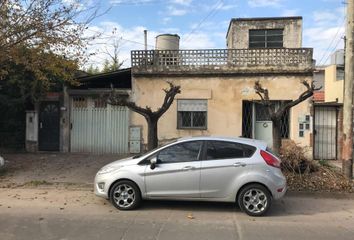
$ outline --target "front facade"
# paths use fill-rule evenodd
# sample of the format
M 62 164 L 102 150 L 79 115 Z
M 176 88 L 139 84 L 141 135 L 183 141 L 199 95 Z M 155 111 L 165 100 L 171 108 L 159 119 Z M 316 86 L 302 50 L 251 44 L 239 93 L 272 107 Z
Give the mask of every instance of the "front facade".
M 164 50 L 132 51 L 132 100 L 141 106 L 149 106 L 156 110 L 161 105 L 164 95 L 163 89 L 167 87 L 166 80 L 181 86 L 181 92 L 170 108 L 159 121 L 159 140 L 163 142 L 180 137 L 194 135 L 208 135 L 241 136 L 265 140 L 270 146 L 272 139 L 272 124 L 268 115 L 263 106 L 259 103 L 260 98 L 255 93 L 253 88 L 256 80 L 269 90 L 270 98 L 275 101 L 275 106 L 282 101 L 289 101 L 297 98 L 305 89 L 301 82 L 305 80 L 311 83 L 313 78 L 312 49 L 301 47 L 302 31 L 302 17 L 287 17 L 284 18 L 232 19 L 227 34 L 227 49 L 187 50 Z M 283 117 L 282 130 L 283 139 L 291 139 L 305 146 L 311 146 L 311 111 L 310 100 L 306 100 L 293 108 Z M 131 120 L 133 125 L 142 126 L 143 142 L 147 141 L 147 126 L 144 118 L 133 112 Z

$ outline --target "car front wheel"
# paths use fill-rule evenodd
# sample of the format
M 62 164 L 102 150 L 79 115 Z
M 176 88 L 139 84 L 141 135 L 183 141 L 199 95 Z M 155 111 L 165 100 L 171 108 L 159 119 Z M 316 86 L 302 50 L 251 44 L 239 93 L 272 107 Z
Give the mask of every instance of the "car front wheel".
M 268 210 L 271 204 L 272 199 L 271 194 L 270 194 L 268 189 L 267 189 L 263 186 L 259 184 L 250 184 L 242 188 L 240 193 L 238 197 L 238 204 L 242 211 L 251 216 L 261 216 L 265 214 Z
M 124 180 L 116 183 L 112 186 L 110 193 L 110 199 L 113 205 L 117 208 L 121 210 L 129 210 L 137 208 L 140 205 L 141 201 L 141 196 L 140 191 L 137 185 L 130 181 Z

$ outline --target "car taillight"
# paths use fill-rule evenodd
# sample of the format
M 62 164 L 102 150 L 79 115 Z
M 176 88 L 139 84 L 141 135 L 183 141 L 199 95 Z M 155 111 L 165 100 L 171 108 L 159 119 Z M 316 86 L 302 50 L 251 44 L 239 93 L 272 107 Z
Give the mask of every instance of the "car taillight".
M 260 153 L 265 162 L 270 166 L 278 168 L 280 168 L 280 161 L 275 157 L 269 153 L 265 151 L 261 150 Z

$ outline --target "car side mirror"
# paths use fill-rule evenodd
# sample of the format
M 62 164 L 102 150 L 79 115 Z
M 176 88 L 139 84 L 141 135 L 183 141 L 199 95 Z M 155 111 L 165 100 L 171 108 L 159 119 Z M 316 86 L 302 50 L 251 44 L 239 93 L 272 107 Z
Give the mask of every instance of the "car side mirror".
M 150 159 L 150 167 L 152 170 L 156 168 L 157 160 L 157 159 L 158 158 L 154 157 Z

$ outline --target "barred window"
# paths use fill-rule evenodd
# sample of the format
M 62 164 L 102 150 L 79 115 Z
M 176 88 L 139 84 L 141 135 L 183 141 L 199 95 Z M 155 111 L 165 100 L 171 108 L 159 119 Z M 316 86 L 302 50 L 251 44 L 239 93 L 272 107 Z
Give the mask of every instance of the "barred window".
M 94 107 L 97 108 L 105 108 L 107 107 L 107 103 L 104 99 L 100 98 L 95 98 L 94 101 Z
M 86 108 L 87 106 L 87 99 L 84 97 L 74 97 L 73 100 L 73 108 Z
M 207 100 L 178 100 L 177 104 L 178 104 L 177 114 L 178 114 L 177 128 L 180 129 L 207 129 Z
M 261 30 L 249 30 L 249 48 L 282 48 L 283 46 L 283 29 L 265 29 Z
M 344 67 L 337 67 L 336 70 L 336 79 L 337 81 L 344 80 L 344 75 L 345 75 L 344 71 Z
M 271 121 L 271 119 L 267 107 L 260 103 L 254 103 L 256 104 L 255 107 L 256 121 Z M 282 138 L 289 138 L 289 122 L 290 114 L 289 109 L 282 115 L 281 119 L 281 123 L 280 127 L 281 135 Z M 272 101 L 272 107 L 277 110 L 280 106 L 280 101 Z

